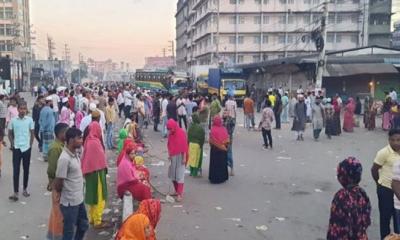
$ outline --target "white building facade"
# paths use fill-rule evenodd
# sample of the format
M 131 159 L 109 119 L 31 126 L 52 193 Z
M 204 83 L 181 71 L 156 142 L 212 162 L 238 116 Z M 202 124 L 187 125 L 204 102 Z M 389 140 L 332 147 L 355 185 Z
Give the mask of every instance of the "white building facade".
M 316 51 L 315 43 L 311 39 L 311 32 L 320 26 L 323 12 L 323 0 L 179 0 L 176 17 L 177 67 L 183 69 L 198 65 L 216 65 L 222 62 L 226 65 L 256 62 L 311 53 Z M 359 47 L 366 45 L 367 41 L 363 36 L 367 36 L 368 23 L 363 12 L 365 0 L 329 0 L 328 8 L 329 12 L 327 23 L 328 34 L 326 41 L 327 51 Z

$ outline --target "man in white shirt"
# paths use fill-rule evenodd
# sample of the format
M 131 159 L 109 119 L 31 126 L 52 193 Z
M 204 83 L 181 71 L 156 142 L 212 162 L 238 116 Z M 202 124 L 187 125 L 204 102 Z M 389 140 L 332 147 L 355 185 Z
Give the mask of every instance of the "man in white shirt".
M 177 99 L 176 104 L 177 105 L 178 119 L 179 125 L 182 129 L 182 120 L 184 121 L 185 129 L 187 129 L 187 117 L 186 104 L 186 100 L 181 96 Z
M 162 115 L 161 113 L 162 123 L 162 134 L 165 139 L 167 136 L 167 127 L 166 127 L 168 119 L 167 114 L 167 108 L 169 101 L 168 103 L 167 95 L 165 94 L 163 94 L 163 97 L 161 101 L 161 107 Z
M 138 114 L 138 120 L 139 128 L 142 129 L 144 124 L 145 118 L 146 112 L 145 114 L 145 109 L 144 96 L 140 94 L 138 94 L 137 97 L 137 101 L 135 105 L 137 114 Z
M 124 101 L 124 112 L 125 118 L 129 118 L 132 106 L 132 100 L 134 99 L 131 94 L 129 90 L 129 86 L 126 86 L 126 87 L 123 93 Z
M 60 101 L 60 97 L 57 95 L 56 90 L 53 90 L 51 95 L 53 106 L 53 110 L 55 115 L 55 119 L 57 123 L 58 122 L 59 116 L 59 105 L 58 105 Z
M 119 92 L 117 97 L 117 101 L 118 107 L 119 112 L 118 113 L 120 119 L 121 117 L 122 112 L 124 109 L 124 101 L 123 92 Z
M 392 101 L 393 102 L 397 102 L 397 94 L 394 88 L 392 88 L 390 94 L 389 95 Z

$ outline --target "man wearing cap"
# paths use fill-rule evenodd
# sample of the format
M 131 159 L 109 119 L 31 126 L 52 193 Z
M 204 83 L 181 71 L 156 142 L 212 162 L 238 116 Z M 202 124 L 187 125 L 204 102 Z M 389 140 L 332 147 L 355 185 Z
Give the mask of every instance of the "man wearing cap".
M 281 102 L 282 100 L 282 105 L 281 122 L 284 123 L 289 123 L 289 103 L 288 92 L 286 91 L 282 97 Z
M 53 108 L 53 99 L 50 95 L 45 99 L 46 103 L 43 108 L 40 112 L 39 120 L 40 130 L 40 136 L 42 140 L 42 150 L 44 161 L 47 161 L 47 156 L 48 150 L 50 145 L 54 139 L 54 135 L 53 134 L 56 121 L 54 112 L 52 108 Z

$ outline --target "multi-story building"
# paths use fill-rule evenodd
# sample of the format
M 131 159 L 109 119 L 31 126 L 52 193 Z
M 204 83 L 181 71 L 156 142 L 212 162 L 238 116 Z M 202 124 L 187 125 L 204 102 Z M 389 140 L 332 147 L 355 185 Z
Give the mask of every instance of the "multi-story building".
M 167 68 L 174 66 L 174 57 L 172 56 L 168 56 L 170 57 L 146 57 L 145 60 L 145 64 L 144 68 L 147 69 Z
M 324 0 L 178 0 L 176 17 L 177 67 L 181 69 L 196 65 L 202 65 L 217 64 L 223 62 L 227 64 L 236 64 L 253 62 L 311 53 L 317 50 L 311 39 L 311 32 L 320 26 L 322 17 Z M 328 8 L 329 14 L 327 22 L 328 35 L 326 41 L 327 51 L 358 47 L 363 46 L 368 42 L 360 36 L 368 29 L 362 9 L 366 0 L 329 0 Z
M 368 41 L 368 45 L 376 45 L 390 47 L 391 31 L 391 26 L 392 4 L 392 0 L 369 0 L 369 7 L 368 11 L 369 11 Z
M 12 80 L 16 80 L 11 82 L 12 88 L 21 89 L 28 85 L 28 78 L 30 70 L 29 64 L 30 60 L 31 45 L 30 28 L 29 0 L 0 0 L 0 56 L 5 57 L 9 57 L 14 64 L 10 64 L 15 67 L 13 73 L 22 72 L 25 77 L 23 82 L 14 76 L 11 76 Z
M 400 21 L 398 21 L 394 23 L 394 30 L 392 34 L 392 47 L 395 48 L 400 49 Z

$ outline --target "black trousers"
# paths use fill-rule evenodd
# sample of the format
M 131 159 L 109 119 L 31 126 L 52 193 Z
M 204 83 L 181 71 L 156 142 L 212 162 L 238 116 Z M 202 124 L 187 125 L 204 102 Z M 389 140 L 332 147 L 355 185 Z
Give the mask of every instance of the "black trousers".
M 276 112 L 274 112 L 275 117 L 276 129 L 281 129 L 281 115 Z
M 267 148 L 268 146 L 272 147 L 273 145 L 272 139 L 271 130 L 269 130 L 262 128 L 262 135 L 264 142 L 264 144 Z
M 5 137 L 6 125 L 6 118 L 0 118 L 0 145 L 2 140 L 3 142 L 4 135 Z
M 178 120 L 180 128 L 182 128 L 182 122 L 181 124 L 182 120 L 184 121 L 185 129 L 187 129 L 187 120 L 186 115 L 179 115 L 178 118 Z
M 154 117 L 154 131 L 158 131 L 158 126 L 160 122 L 160 117 Z
M 20 170 L 21 162 L 22 160 L 23 170 L 23 189 L 26 190 L 28 186 L 29 174 L 30 163 L 31 157 L 31 148 L 26 151 L 22 153 L 20 149 L 13 149 L 13 182 L 14 192 L 17 193 L 19 192 L 19 188 Z
M 129 105 L 125 106 L 124 107 L 124 112 L 125 118 L 130 118 L 130 116 L 131 106 Z
M 398 222 L 396 221 L 394 205 L 394 193 L 391 189 L 378 184 L 377 187 L 378 202 L 380 219 L 380 233 L 381 239 L 385 239 L 384 238 L 391 233 L 390 228 L 390 224 L 392 217 L 393 219 L 394 230 L 396 234 L 397 232 L 398 227 Z
M 42 140 L 40 134 L 40 126 L 37 122 L 36 124 L 35 122 L 34 133 L 35 138 L 38 142 L 39 151 L 41 152 L 42 150 Z
M 124 104 L 123 103 L 118 105 L 119 113 L 119 117 L 121 118 L 122 113 L 124 110 Z

